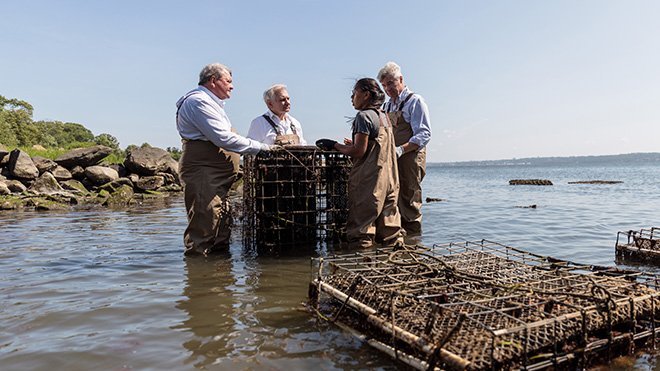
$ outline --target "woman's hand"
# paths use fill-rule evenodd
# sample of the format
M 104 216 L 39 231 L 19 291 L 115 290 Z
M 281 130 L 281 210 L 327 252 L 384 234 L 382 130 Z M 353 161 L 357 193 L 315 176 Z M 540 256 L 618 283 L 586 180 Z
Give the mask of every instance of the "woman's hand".
M 344 138 L 344 144 L 347 145 L 351 146 L 353 144 L 352 140 L 348 138 Z

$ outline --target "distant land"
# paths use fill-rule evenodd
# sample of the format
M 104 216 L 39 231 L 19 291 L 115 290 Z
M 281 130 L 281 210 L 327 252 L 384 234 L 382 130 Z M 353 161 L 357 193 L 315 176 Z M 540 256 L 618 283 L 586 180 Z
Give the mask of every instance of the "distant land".
M 518 158 L 499 160 L 468 161 L 456 162 L 437 162 L 432 164 L 439 166 L 552 166 L 581 165 L 660 165 L 660 152 L 653 152 L 651 153 L 635 153 L 612 155 L 579 156 L 561 157 L 546 157 Z

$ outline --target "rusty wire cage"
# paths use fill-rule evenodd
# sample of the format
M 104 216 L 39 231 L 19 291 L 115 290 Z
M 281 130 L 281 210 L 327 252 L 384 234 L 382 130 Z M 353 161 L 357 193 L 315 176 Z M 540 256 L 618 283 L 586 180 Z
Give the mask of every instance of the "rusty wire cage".
M 288 146 L 281 150 L 268 152 L 253 156 L 246 156 L 244 160 L 244 171 L 243 198 L 244 202 L 243 231 L 244 242 L 249 246 L 263 246 L 268 247 L 302 245 L 314 245 L 321 241 L 338 241 L 344 232 L 347 215 L 347 183 L 352 163 L 348 157 L 336 151 L 321 151 L 315 146 Z
M 313 259 L 313 278 L 310 284 L 310 306 L 320 318 L 340 325 L 391 356 L 418 369 L 516 369 L 535 370 L 563 366 L 567 368 L 582 367 L 598 356 L 628 353 L 643 343 L 655 343 L 660 302 L 657 276 L 648 273 L 577 264 L 534 254 L 493 242 L 484 241 L 452 243 L 411 250 L 376 249 L 333 257 Z
M 656 262 L 660 262 L 660 228 L 656 227 L 652 227 L 648 229 L 640 229 L 639 231 L 631 230 L 623 232 L 618 232 L 615 247 L 616 253 L 618 258 L 630 258 L 644 260 L 650 260 Z M 627 237 L 624 240 L 623 236 Z

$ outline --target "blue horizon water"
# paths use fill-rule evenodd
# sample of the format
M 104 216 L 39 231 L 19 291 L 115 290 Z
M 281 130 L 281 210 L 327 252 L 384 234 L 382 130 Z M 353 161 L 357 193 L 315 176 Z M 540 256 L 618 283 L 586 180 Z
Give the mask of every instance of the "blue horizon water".
M 186 225 L 185 210 L 180 196 L 159 203 L 126 210 L 98 210 L 59 212 L 0 212 L 0 363 L 2 370 L 101 369 L 123 370 L 175 369 L 179 370 L 296 369 L 352 370 L 356 369 L 397 370 L 400 365 L 332 325 L 317 322 L 303 307 L 311 277 L 310 257 L 342 251 L 332 247 L 279 256 L 258 256 L 242 246 L 238 227 L 229 254 L 211 259 L 184 259 L 181 235 Z M 539 254 L 582 263 L 615 266 L 614 245 L 617 231 L 660 226 L 660 165 L 611 166 L 504 166 L 462 167 L 429 165 L 423 185 L 424 196 L 447 200 L 423 204 L 424 244 L 486 239 Z M 550 178 L 554 186 L 509 186 L 509 179 Z M 607 185 L 567 184 L 571 180 L 623 180 L 622 184 Z M 656 355 L 647 355 L 633 360 L 637 368 L 654 368 Z M 636 268 L 660 272 L 658 267 L 634 264 Z M 537 208 L 517 208 L 534 204 Z

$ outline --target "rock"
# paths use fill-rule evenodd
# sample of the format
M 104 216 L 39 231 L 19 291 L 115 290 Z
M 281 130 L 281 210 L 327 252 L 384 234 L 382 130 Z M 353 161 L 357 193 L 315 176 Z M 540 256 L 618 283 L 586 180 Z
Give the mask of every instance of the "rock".
M 15 210 L 23 208 L 24 203 L 22 199 L 16 196 L 8 195 L 10 196 L 0 196 L 0 210 Z
M 63 188 L 59 184 L 53 175 L 49 172 L 45 172 L 29 187 L 28 191 L 32 193 L 39 194 L 51 194 L 63 191 Z
M 523 206 L 514 206 L 517 208 L 531 208 L 536 209 L 537 207 L 537 205 L 535 204 L 531 204 L 533 205 Z
M 34 150 L 41 151 L 46 151 L 46 148 L 38 144 L 36 144 L 32 146 L 33 151 Z
M 0 146 L 0 166 L 8 162 L 8 156 L 10 152 L 7 150 L 5 146 L 1 145 Z
M 63 189 L 80 193 L 84 195 L 86 195 L 90 193 L 80 181 L 72 179 L 61 182 L 60 185 L 61 185 Z
M 71 169 L 70 170 L 71 176 L 72 174 L 73 179 L 81 180 L 85 178 L 84 170 L 86 170 L 82 167 L 80 166 L 76 166 Z
M 122 184 L 107 197 L 103 203 L 104 206 L 115 207 L 121 206 L 125 206 L 129 205 L 134 202 L 133 198 L 134 192 L 133 187 L 125 184 Z M 126 179 L 125 177 L 121 179 Z
M 434 202 L 439 202 L 446 201 L 446 199 L 439 198 L 435 198 L 427 197 L 426 200 L 427 203 Z
M 162 172 L 171 166 L 170 160 L 172 159 L 169 153 L 162 149 L 154 147 L 147 147 L 143 148 L 137 148 L 132 150 L 125 160 L 124 165 L 130 172 L 146 175 L 154 175 L 159 172 Z
M 128 186 L 132 189 L 134 186 L 133 182 L 128 178 L 123 177 L 125 178 L 119 178 L 115 180 L 105 184 L 104 184 L 98 188 L 101 190 L 106 190 L 109 192 L 113 192 L 117 190 L 119 188 L 124 185 Z
M 112 164 L 107 166 L 117 171 L 120 178 L 126 177 L 127 176 L 127 172 L 125 167 L 121 164 Z
M 553 185 L 553 184 L 550 180 L 542 179 L 515 179 L 513 180 L 509 180 L 509 185 Z
M 52 160 L 39 156 L 35 156 L 31 158 L 33 162 L 39 171 L 40 174 L 43 174 L 44 172 L 51 171 L 56 168 L 58 164 Z
M 161 176 L 163 177 L 166 185 L 173 184 L 177 183 L 174 175 L 168 173 L 160 172 L 155 175 Z
M 35 210 L 46 211 L 61 210 L 59 211 L 69 210 L 69 205 L 50 199 L 43 197 L 33 197 L 35 198 L 30 198 L 26 200 L 25 205 L 26 206 L 35 208 Z
M 183 190 L 182 186 L 181 186 L 177 184 L 170 184 L 156 189 L 157 192 L 179 192 Z
M 61 166 L 57 165 L 55 169 L 51 170 L 51 172 L 56 179 L 61 182 L 61 181 L 65 181 L 73 178 L 71 172 L 65 168 Z
M 165 181 L 163 177 L 157 175 L 155 176 L 151 176 L 141 177 L 135 185 L 139 189 L 145 191 L 152 191 L 157 189 L 165 185 Z
M 16 149 L 12 151 L 11 150 L 9 162 L 7 166 L 11 176 L 18 178 L 25 179 L 36 179 L 39 175 L 39 171 L 28 154 L 18 149 Z
M 105 157 L 112 153 L 112 148 L 106 146 L 98 145 L 93 147 L 75 149 L 57 157 L 55 160 L 58 164 L 68 169 L 72 169 L 76 166 L 80 166 L 84 168 L 98 164 Z
M 130 174 L 126 177 L 134 184 L 138 182 L 140 177 L 136 174 Z
M 4 182 L 12 193 L 21 193 L 27 190 L 27 187 L 17 180 L 5 180 Z
M 93 184 L 98 185 L 104 184 L 115 180 L 119 178 L 117 171 L 108 167 L 102 166 L 90 166 L 85 169 L 85 174 L 86 178 L 90 180 Z
M 4 182 L 0 181 L 0 195 L 9 195 L 11 192 L 7 185 Z

